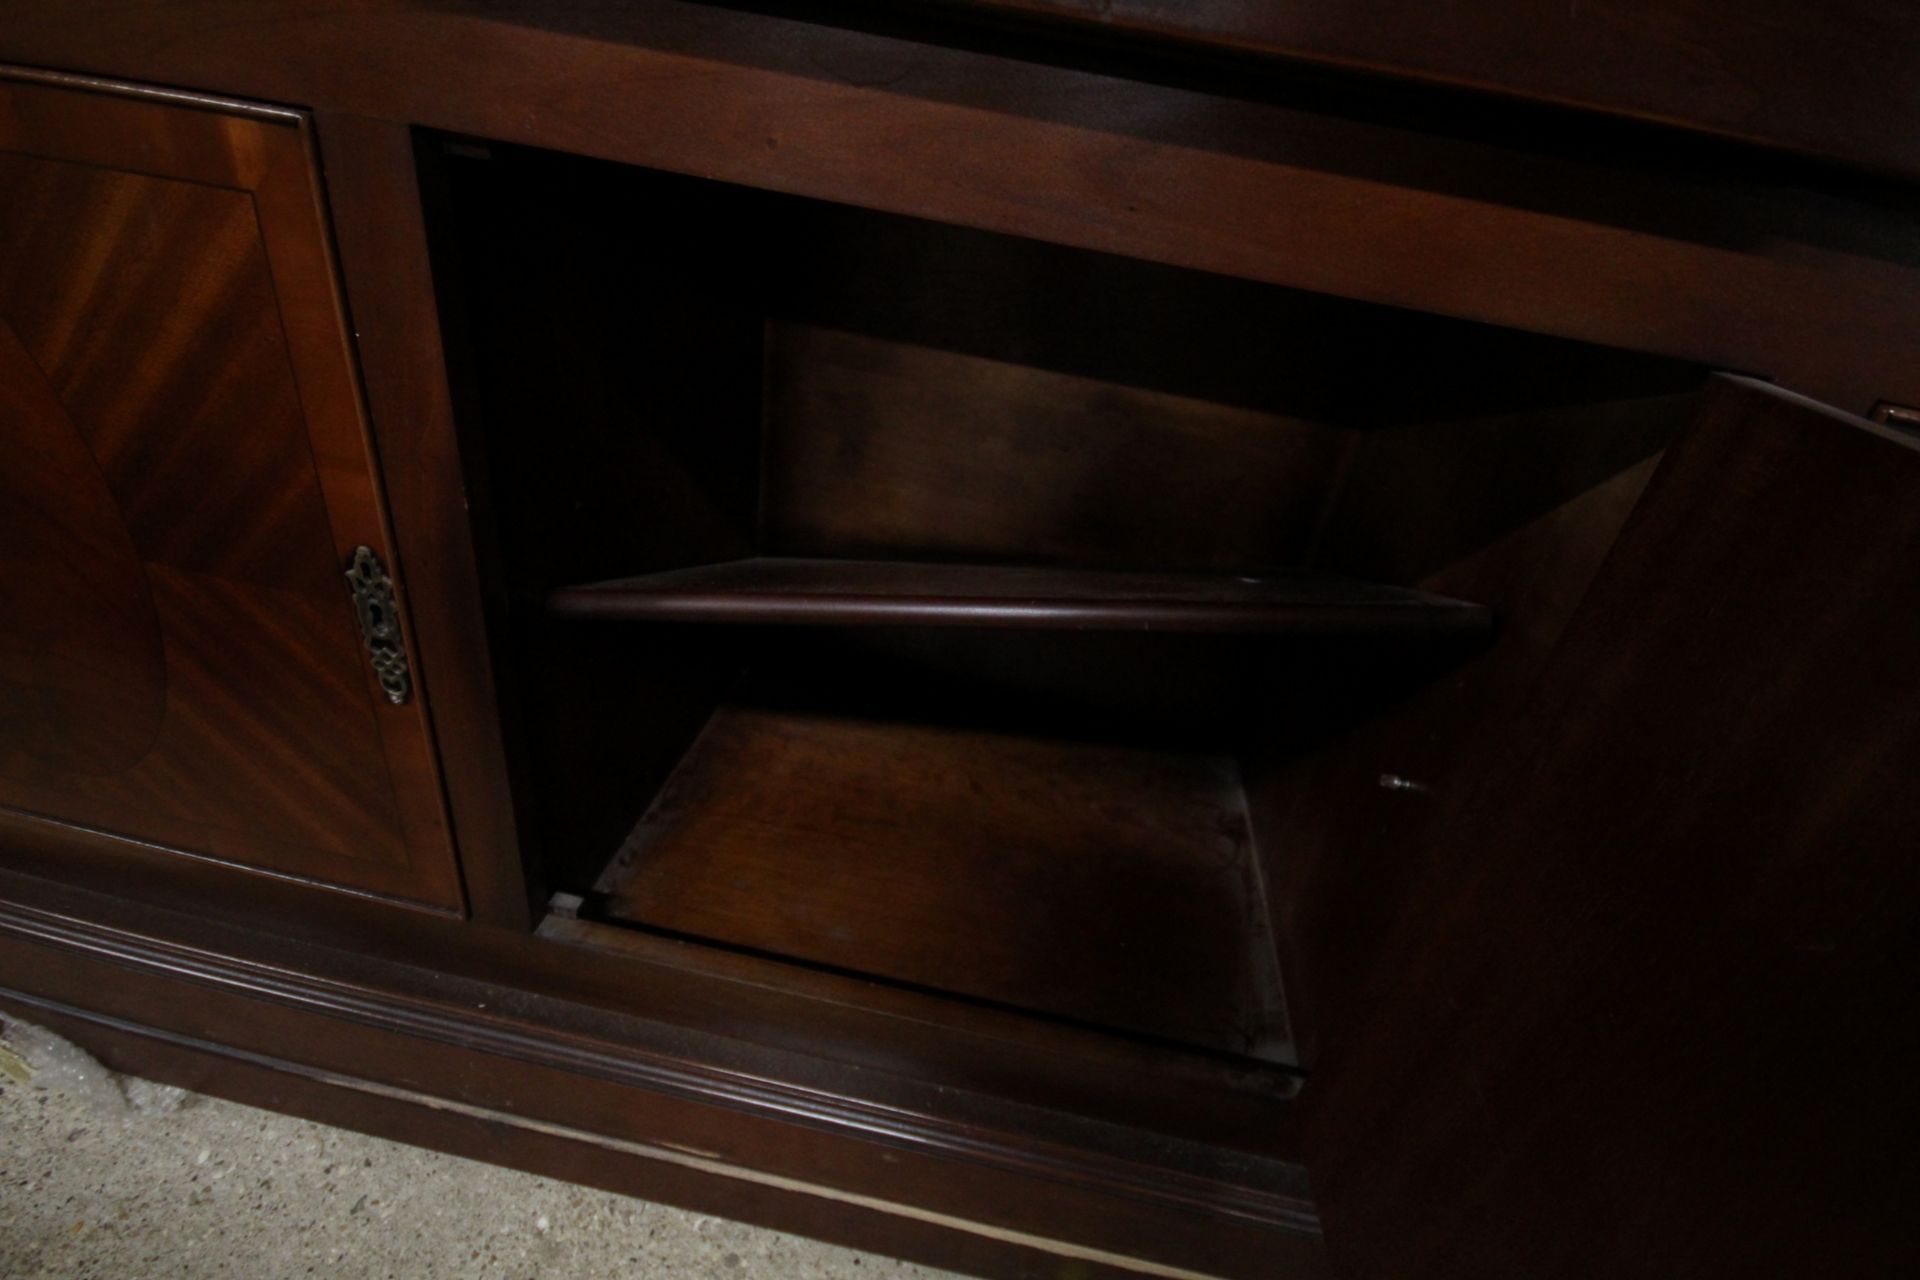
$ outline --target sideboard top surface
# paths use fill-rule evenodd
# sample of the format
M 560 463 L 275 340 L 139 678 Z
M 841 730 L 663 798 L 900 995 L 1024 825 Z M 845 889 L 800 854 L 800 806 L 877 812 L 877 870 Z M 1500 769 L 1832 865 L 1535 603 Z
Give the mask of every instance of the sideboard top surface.
M 1739 19 L 1743 40 L 1711 46 L 1709 6 L 1697 2 L 1660 32 L 1622 22 L 1607 41 L 1584 42 L 1585 19 L 1474 17 L 1485 46 L 1458 38 L 1479 72 L 1414 67 L 1393 19 L 1369 23 L 1374 51 L 1301 41 L 1293 62 L 1258 55 L 1281 45 L 1252 5 L 1204 5 L 1186 23 L 1211 32 L 1207 57 L 1165 40 L 1086 40 L 1087 24 L 966 21 L 968 6 L 769 6 L 765 12 L 671 0 L 561 6 L 510 0 L 322 6 L 306 0 L 261 0 L 240 10 L 219 0 L 101 0 L 82 9 L 49 0 L 17 0 L 0 35 L 0 61 L 310 108 L 327 170 L 343 161 L 333 142 L 358 118 L 579 154 L 1372 302 L 1660 354 L 1763 377 L 1862 414 L 1877 402 L 1920 403 L 1920 374 L 1906 355 L 1920 338 L 1920 256 L 1904 174 L 1920 171 L 1920 134 L 1878 126 L 1900 114 L 1878 82 L 1872 101 L 1828 92 L 1863 43 L 1885 56 L 1920 43 L 1920 20 Z M 1578 46 L 1584 66 L 1589 44 L 1635 64 L 1622 83 L 1699 102 L 1633 102 L 1596 88 L 1536 83 Z M 1352 67 L 1398 67 L 1461 87 L 1503 81 L 1512 93 L 1555 106 L 1509 111 L 1483 93 L 1420 88 L 1412 77 L 1317 75 L 1299 64 L 1307 56 Z M 1143 27 L 1147 0 L 1120 0 L 1111 23 Z M 1787 152 L 1865 163 L 1878 175 L 1805 162 Z M 1062 0 L 1008 0 L 998 8 L 1066 9 Z M 1608 125 L 1610 115 L 1688 126 Z M 1691 71 L 1679 46 L 1712 49 Z
M 1920 9 L 1856 0 L 1817 4 L 1794 0 L 1739 4 L 1716 0 L 1618 0 L 1550 7 L 1508 0 L 1461 7 L 1386 0 L 1358 5 L 1337 0 L 1180 0 L 959 0 L 969 8 L 1373 73 L 1628 117 L 1906 175 L 1920 172 L 1920 130 L 1900 124 L 1920 118 L 1915 88 L 1896 76 L 1877 82 L 1871 94 L 1852 87 L 1876 66 L 1905 64 L 1920 47 Z

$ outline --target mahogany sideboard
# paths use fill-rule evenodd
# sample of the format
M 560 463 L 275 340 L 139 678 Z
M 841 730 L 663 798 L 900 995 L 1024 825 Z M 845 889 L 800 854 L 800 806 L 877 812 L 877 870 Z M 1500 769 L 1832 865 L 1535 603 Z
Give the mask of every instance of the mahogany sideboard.
M 991 1277 L 1881 1277 L 1920 1268 L 1920 1034 L 1920 269 L 1920 119 L 1900 68 L 1920 52 L 1920 11 L 1863 3 L 1343 4 L 596 0 L 8 0 L 0 24 L 0 1014 L 45 1023 L 119 1068 L 294 1114 Z

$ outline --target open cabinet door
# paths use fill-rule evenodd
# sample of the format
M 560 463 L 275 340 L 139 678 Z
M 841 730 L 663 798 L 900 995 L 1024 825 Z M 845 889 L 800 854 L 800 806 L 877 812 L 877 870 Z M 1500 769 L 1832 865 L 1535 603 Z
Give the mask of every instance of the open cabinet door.
M 1751 381 L 1713 378 L 1691 430 L 1669 452 L 1564 636 L 1508 746 L 1437 846 L 1417 908 L 1398 928 L 1346 1033 L 1329 1046 L 1306 1094 L 1309 1168 L 1338 1274 L 1358 1278 L 1772 1277 L 1913 1275 L 1920 1266 L 1915 1069 L 1920 1065 L 1920 443 L 1897 433 Z

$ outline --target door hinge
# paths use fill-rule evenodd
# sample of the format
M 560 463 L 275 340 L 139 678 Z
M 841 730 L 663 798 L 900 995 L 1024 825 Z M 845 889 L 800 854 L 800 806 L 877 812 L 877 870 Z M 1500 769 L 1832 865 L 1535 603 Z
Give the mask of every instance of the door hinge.
M 398 705 L 407 702 L 412 690 L 410 670 L 392 581 L 374 549 L 364 545 L 356 548 L 345 575 L 350 588 L 361 633 L 376 677 L 389 702 Z

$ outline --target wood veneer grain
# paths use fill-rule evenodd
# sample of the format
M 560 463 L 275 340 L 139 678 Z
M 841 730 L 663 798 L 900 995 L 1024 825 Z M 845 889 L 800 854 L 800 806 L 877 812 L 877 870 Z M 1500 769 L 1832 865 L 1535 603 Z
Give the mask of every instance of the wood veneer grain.
M 8 503 L 0 701 L 26 712 L 0 715 L 0 801 L 21 812 L 176 847 L 184 854 L 452 908 L 462 901 L 423 707 L 389 703 L 373 675 L 342 569 L 359 545 L 391 558 L 380 495 L 338 296 L 304 115 L 296 112 L 66 77 L 0 69 L 0 373 L 8 382 L 7 444 L 35 460 L 19 479 L 60 482 Z M 62 743 L 33 708 L 91 717 L 90 739 Z M 96 580 L 97 608 L 75 611 L 70 593 Z
M 1920 442 L 1750 380 L 1714 379 L 1687 434 L 1669 450 L 1550 658 L 1524 713 L 1436 840 L 1414 896 L 1421 909 L 1402 914 L 1346 1028 L 1327 1047 L 1310 1090 L 1308 1144 L 1316 1185 L 1345 1268 L 1365 1279 L 1425 1274 L 1722 1277 L 1902 1274 L 1920 1255 L 1909 1198 L 1916 1113 L 1909 1075 L 1915 1047 L 1920 805 L 1908 780 L 1920 765 L 1920 703 L 1911 694 L 1920 615 L 1913 607 L 1913 564 L 1920 559 Z
M 1224 1052 L 1286 1060 L 1285 1021 L 1255 882 L 1237 767 L 1231 758 L 729 703 L 721 707 L 598 883 L 599 915 L 775 955 Z

